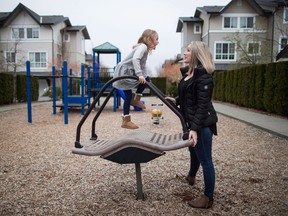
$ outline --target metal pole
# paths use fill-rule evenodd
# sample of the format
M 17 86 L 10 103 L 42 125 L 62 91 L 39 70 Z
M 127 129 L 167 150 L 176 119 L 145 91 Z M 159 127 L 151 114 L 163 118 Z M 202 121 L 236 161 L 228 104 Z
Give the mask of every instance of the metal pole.
M 70 71 L 69 86 L 69 95 L 73 95 L 73 81 L 72 74 L 73 76 L 72 68 L 68 71 Z
M 140 164 L 140 163 L 135 163 L 136 173 L 137 189 L 137 200 L 140 199 L 144 200 L 144 195 L 142 187 L 141 169 Z
M 81 66 L 81 114 L 84 115 L 84 108 L 86 101 L 84 101 L 85 97 L 84 90 L 85 92 L 84 79 L 84 74 L 85 68 L 83 63 Z
M 68 124 L 68 103 L 67 86 L 67 61 L 64 61 L 64 63 L 62 69 L 62 76 L 63 74 L 62 81 L 62 87 L 63 93 L 62 91 L 63 96 L 64 108 L 64 123 L 67 124 Z
M 56 91 L 56 76 L 55 78 L 56 74 L 56 69 L 54 65 L 52 68 L 52 93 L 53 97 L 52 95 L 53 99 L 53 114 L 56 114 L 56 98 L 57 100 L 56 96 L 57 98 Z
M 90 70 L 90 66 L 88 66 L 87 69 L 87 88 L 88 102 L 88 109 L 90 106 L 90 102 L 91 94 L 90 89 L 91 91 L 91 80 L 90 75 L 91 77 Z
M 26 87 L 27 101 L 27 105 L 28 121 L 30 123 L 32 123 L 32 108 L 31 103 L 32 99 L 31 94 L 31 78 L 30 65 L 30 61 L 26 61 Z

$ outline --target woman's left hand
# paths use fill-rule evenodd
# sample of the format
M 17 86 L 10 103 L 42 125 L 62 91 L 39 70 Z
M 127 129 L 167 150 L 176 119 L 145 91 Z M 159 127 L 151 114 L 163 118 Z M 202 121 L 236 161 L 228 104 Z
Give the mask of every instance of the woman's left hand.
M 197 144 L 197 131 L 190 130 L 192 131 L 189 132 L 189 140 L 193 140 L 193 146 L 194 148 Z
M 145 84 L 146 82 L 145 77 L 143 76 L 139 76 L 139 81 L 141 84 Z

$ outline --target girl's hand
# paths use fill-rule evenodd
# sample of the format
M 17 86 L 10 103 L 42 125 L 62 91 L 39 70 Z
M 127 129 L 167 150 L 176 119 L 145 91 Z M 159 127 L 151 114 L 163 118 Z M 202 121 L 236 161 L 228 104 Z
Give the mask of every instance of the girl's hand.
M 139 76 L 139 81 L 141 84 L 145 84 L 146 82 L 145 77 L 143 76 Z
M 193 140 L 193 146 L 194 148 L 197 144 L 197 132 L 192 130 L 189 132 L 189 138 L 187 139 L 192 140 Z
M 165 97 L 166 100 L 170 100 L 171 101 L 175 104 L 176 104 L 176 99 L 172 97 L 167 97 L 169 96 Z

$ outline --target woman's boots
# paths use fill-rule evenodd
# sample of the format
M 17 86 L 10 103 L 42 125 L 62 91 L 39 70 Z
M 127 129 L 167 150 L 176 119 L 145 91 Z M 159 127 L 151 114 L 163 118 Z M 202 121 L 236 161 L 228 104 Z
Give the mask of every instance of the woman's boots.
M 131 116 L 129 115 L 124 115 L 126 116 L 122 116 L 122 123 L 121 127 L 123 128 L 130 129 L 135 129 L 139 128 L 138 126 L 134 124 L 131 120 Z
M 188 185 L 192 185 L 192 187 L 195 183 L 195 177 L 189 176 L 189 175 L 185 177 L 185 180 L 190 184 Z
M 213 200 L 209 200 L 209 198 L 207 196 L 203 195 L 201 197 L 196 200 L 188 202 L 188 205 L 194 208 L 211 208 L 213 204 Z
M 141 102 L 141 100 L 142 94 L 136 94 L 138 93 L 134 94 L 133 92 L 131 102 L 132 107 L 133 106 L 140 107 L 138 108 L 146 109 L 145 105 Z

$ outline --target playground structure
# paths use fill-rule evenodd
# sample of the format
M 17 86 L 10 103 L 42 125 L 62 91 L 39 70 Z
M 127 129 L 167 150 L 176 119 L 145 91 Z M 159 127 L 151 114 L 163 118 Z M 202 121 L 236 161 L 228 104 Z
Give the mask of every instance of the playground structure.
M 56 75 L 56 70 L 54 65 L 52 68 L 52 76 L 42 76 L 37 75 L 36 77 L 43 78 L 52 78 L 52 88 L 53 114 L 56 114 L 56 107 L 60 107 L 64 114 L 64 123 L 68 125 L 68 108 L 81 107 L 81 114 L 84 115 L 85 109 L 86 106 L 90 107 L 91 102 L 90 101 L 91 97 L 95 98 L 95 97 L 100 91 L 103 87 L 105 83 L 100 83 L 100 54 L 116 54 L 116 65 L 121 61 L 121 53 L 118 48 L 107 42 L 103 44 L 94 48 L 93 49 L 93 70 L 91 75 L 90 66 L 87 67 L 87 77 L 85 77 L 85 67 L 82 63 L 81 68 L 81 76 L 73 76 L 72 69 L 69 70 L 70 72 L 68 76 L 68 66 L 67 61 L 63 61 L 62 75 Z M 26 80 L 27 102 L 28 122 L 32 124 L 32 110 L 31 105 L 32 101 L 31 92 L 31 76 L 30 63 L 28 60 L 26 63 Z M 113 109 L 115 113 L 121 104 L 121 98 L 125 99 L 125 96 L 122 90 L 116 89 L 113 95 L 114 102 Z M 56 104 L 57 99 L 56 92 L 56 79 L 61 78 L 62 88 L 62 104 Z M 73 95 L 73 79 L 79 79 L 81 88 L 81 95 Z M 112 86 L 111 84 L 105 91 L 104 94 L 107 95 L 111 92 Z M 100 105 L 100 99 L 97 104 Z M 107 77 L 112 77 L 111 74 Z M 69 95 L 68 92 L 68 85 L 69 87 Z M 69 80 L 69 86 L 68 83 L 68 78 Z
M 91 94 L 89 90 L 91 86 L 90 71 L 90 66 L 87 67 L 87 79 L 85 79 L 84 73 L 85 69 L 85 65 L 81 65 L 81 76 L 72 76 L 72 70 L 70 70 L 70 75 L 68 75 L 67 62 L 68 61 L 64 61 L 62 69 L 62 75 L 56 75 L 56 69 L 54 65 L 52 68 L 52 76 L 35 76 L 41 78 L 52 78 L 52 90 L 53 114 L 56 114 L 56 107 L 61 107 L 64 112 L 64 123 L 68 125 L 68 107 L 81 107 L 81 114 L 84 115 L 85 110 L 85 106 L 90 107 L 90 102 Z M 28 60 L 26 63 L 26 82 L 27 104 L 28 122 L 32 124 L 32 109 L 31 102 L 32 104 L 31 87 L 31 78 L 30 63 Z M 62 92 L 62 104 L 56 104 L 57 99 L 56 92 L 56 79 L 61 78 Z M 73 89 L 73 79 L 80 79 L 81 93 L 80 95 L 72 95 Z M 87 81 L 87 94 L 85 94 L 85 81 Z M 69 80 L 69 95 L 68 92 L 68 78 Z
M 155 86 L 151 82 L 147 82 L 147 87 L 155 93 L 161 100 L 165 104 L 179 117 L 182 127 L 182 132 L 174 135 L 165 135 L 148 131 L 134 130 L 132 132 L 117 139 L 109 140 L 104 140 L 98 139 L 98 135 L 96 133 L 96 121 L 101 114 L 110 98 L 116 89 L 112 88 L 111 92 L 107 96 L 92 120 L 91 129 L 91 136 L 89 140 L 81 143 L 81 128 L 91 113 L 93 107 L 99 100 L 108 87 L 114 82 L 121 79 L 134 79 L 138 80 L 138 77 L 134 76 L 124 76 L 111 79 L 106 83 L 97 95 L 90 107 L 80 121 L 77 127 L 76 134 L 76 140 L 72 152 L 76 154 L 91 156 L 99 156 L 102 158 L 121 164 L 127 164 L 134 163 L 136 171 L 137 195 L 137 199 L 145 200 L 145 196 L 143 192 L 142 185 L 141 169 L 140 164 L 143 163 L 148 162 L 166 153 L 164 151 L 170 151 L 190 146 L 193 142 L 188 139 L 188 131 L 187 126 L 183 117 L 175 105 L 174 105 L 165 99 L 165 95 Z

